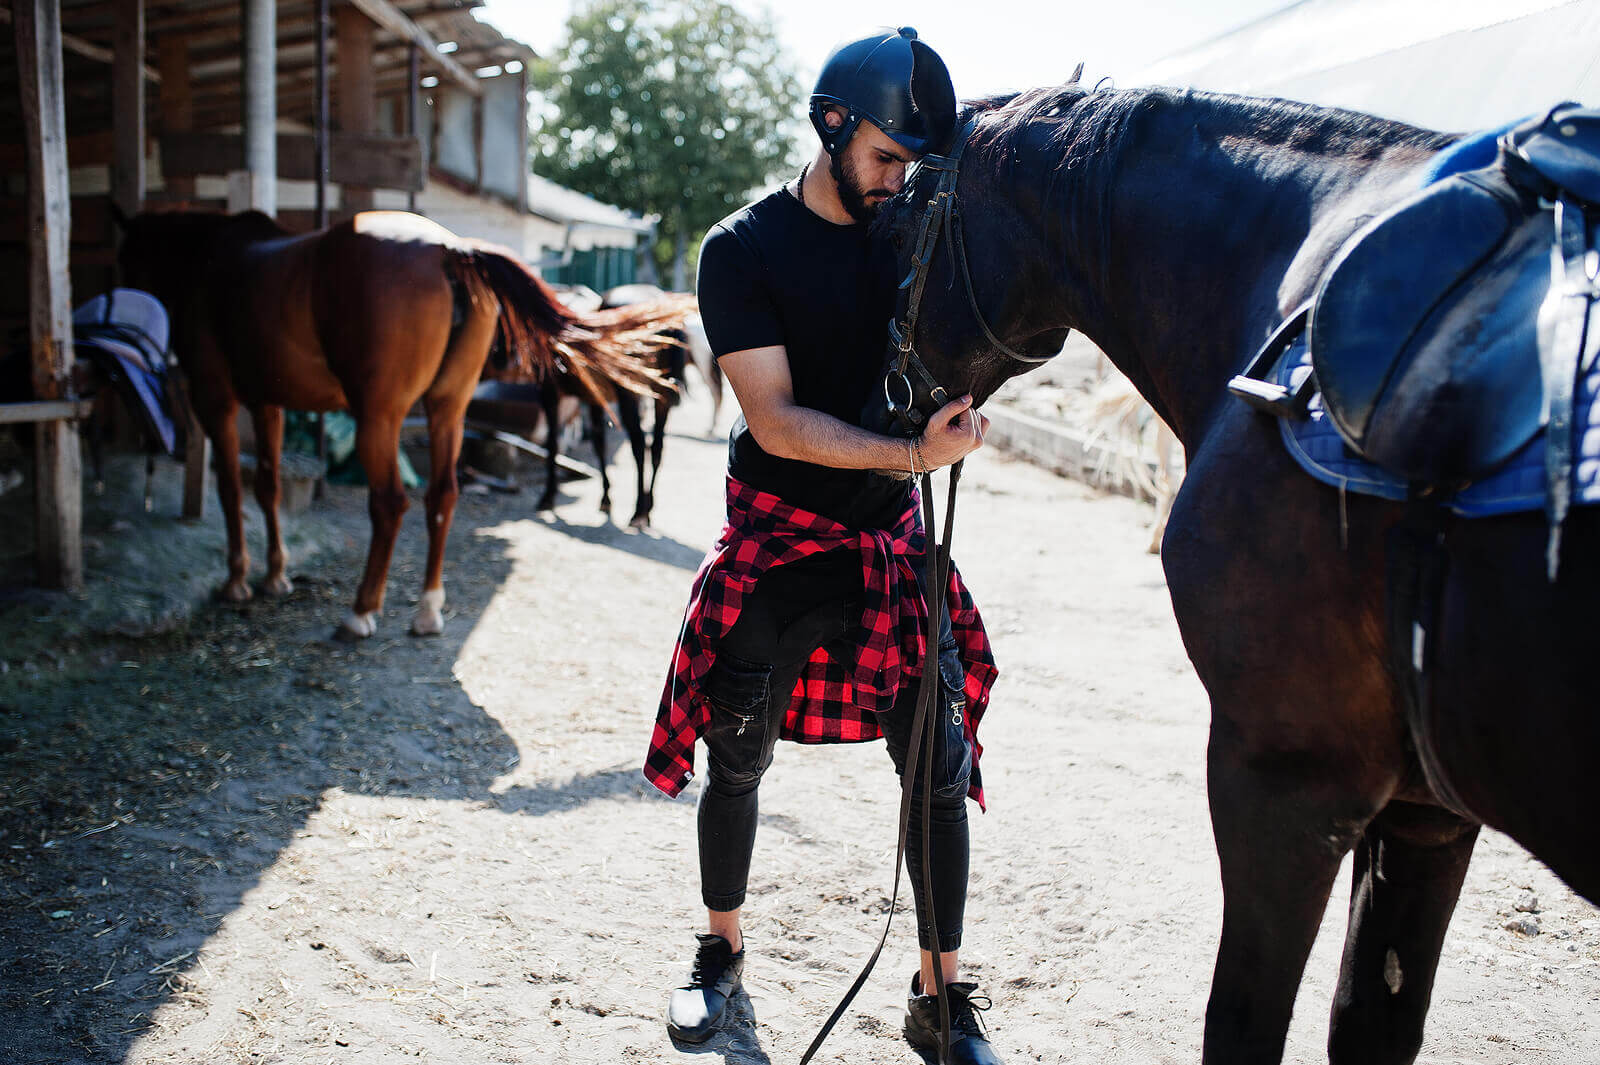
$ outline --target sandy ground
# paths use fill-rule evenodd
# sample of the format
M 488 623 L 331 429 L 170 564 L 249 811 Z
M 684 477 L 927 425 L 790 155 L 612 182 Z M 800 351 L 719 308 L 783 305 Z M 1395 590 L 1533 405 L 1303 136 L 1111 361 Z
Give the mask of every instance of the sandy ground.
M 723 440 L 695 435 L 706 415 L 697 407 L 674 423 L 653 531 L 630 533 L 596 513 L 597 484 L 569 484 L 554 520 L 533 514 L 534 493 L 464 497 L 448 557 L 449 627 L 435 640 L 405 637 L 421 561 L 420 506 L 405 528 L 378 637 L 356 648 L 328 641 L 358 578 L 365 520 L 362 494 L 345 488 L 305 519 L 343 530 L 282 603 L 204 607 L 187 630 L 143 639 L 80 638 L 0 658 L 0 1063 L 249 1063 L 795 1062 L 869 950 L 887 908 L 896 790 L 882 746 L 783 748 L 766 784 L 747 924 L 747 980 L 726 1031 L 701 1048 L 674 1047 L 661 1024 L 667 990 L 684 977 L 698 918 L 693 787 L 673 802 L 648 789 L 638 771 L 692 571 L 719 526 Z M 1003 673 L 983 733 L 990 812 L 974 816 L 974 867 L 964 957 L 995 1005 L 987 1018 L 1006 1062 L 1196 1063 L 1221 905 L 1204 800 L 1205 698 L 1180 649 L 1158 561 L 1144 553 L 1146 508 L 988 453 L 969 462 L 955 552 L 988 620 Z M 1422 1062 L 1600 1063 L 1600 915 L 1510 841 L 1491 833 L 1483 839 L 1446 947 Z M 915 1061 L 898 1034 L 905 985 L 913 966 L 912 919 L 902 914 L 878 970 L 820 1059 L 872 1065 Z M 1287 1061 L 1319 1062 L 1345 914 L 1340 882 L 1302 987 Z M 13 605 L 0 622 L 19 635 L 30 613 Z M 1537 935 L 1503 927 L 1533 917 Z

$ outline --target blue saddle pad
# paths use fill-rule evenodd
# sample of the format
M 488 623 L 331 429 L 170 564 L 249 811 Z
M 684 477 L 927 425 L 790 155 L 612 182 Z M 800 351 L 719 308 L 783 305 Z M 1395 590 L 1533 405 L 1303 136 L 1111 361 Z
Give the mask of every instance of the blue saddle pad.
M 1401 501 L 1409 496 L 1406 482 L 1350 452 L 1323 407 L 1320 394 L 1312 398 L 1307 420 L 1279 419 L 1286 448 L 1302 468 L 1319 481 L 1347 491 Z M 1447 504 L 1454 513 L 1467 518 L 1543 510 L 1545 502 L 1545 432 L 1539 432 L 1494 473 L 1457 493 Z M 1574 395 L 1575 448 L 1572 505 L 1600 504 L 1600 360 L 1581 373 Z M 1497 157 L 1499 136 L 1527 120 L 1520 119 L 1500 127 L 1469 135 L 1434 156 L 1417 176 L 1420 188 L 1459 173 L 1489 165 Z M 1296 386 L 1311 373 L 1311 360 L 1303 333 L 1278 363 L 1275 380 L 1281 385 Z
M 1358 457 L 1347 448 L 1317 395 L 1311 400 L 1307 420 L 1278 419 L 1285 447 L 1303 469 L 1319 481 L 1349 491 L 1399 501 L 1408 498 L 1407 482 Z M 1545 435 L 1542 431 L 1521 448 L 1499 470 L 1456 494 L 1447 504 L 1454 513 L 1468 518 L 1543 510 L 1545 498 Z M 1574 398 L 1575 461 L 1573 471 L 1573 505 L 1600 505 L 1600 359 L 1580 376 Z M 1291 347 L 1278 366 L 1276 382 L 1293 388 L 1312 372 L 1309 353 L 1303 337 Z

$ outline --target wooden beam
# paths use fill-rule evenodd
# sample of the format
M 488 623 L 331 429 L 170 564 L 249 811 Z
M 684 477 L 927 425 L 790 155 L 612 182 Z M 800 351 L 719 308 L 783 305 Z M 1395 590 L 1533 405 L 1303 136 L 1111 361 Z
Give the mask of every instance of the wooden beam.
M 74 421 L 89 417 L 93 408 L 93 399 L 76 399 L 0 404 L 0 424 L 22 424 L 64 420 Z
M 388 0 L 344 0 L 348 5 L 362 11 L 373 22 L 401 39 L 415 42 L 422 48 L 424 60 L 474 96 L 481 96 L 483 90 L 476 77 L 468 70 L 449 56 L 438 51 L 438 42 Z
M 112 169 L 112 197 L 122 211 L 131 217 L 142 209 L 146 181 L 145 80 L 143 76 L 143 59 L 145 51 L 144 0 L 118 0 L 112 83 L 112 126 L 114 145 L 114 157 Z
M 250 176 L 246 186 L 249 190 L 248 207 L 273 215 L 277 206 L 276 183 L 277 173 L 276 150 L 277 95 L 276 54 L 276 0 L 241 0 L 241 12 L 244 62 L 241 83 L 243 117 L 244 169 Z M 230 174 L 230 189 L 238 184 Z
M 351 4 L 340 4 L 335 10 L 337 100 L 339 129 L 342 134 L 369 134 L 376 128 L 376 92 L 373 50 L 377 25 L 363 10 Z M 347 216 L 356 212 L 372 209 L 374 202 L 372 186 L 357 184 L 341 184 L 340 214 Z
M 159 110 L 163 135 L 172 135 L 186 132 L 194 128 L 194 105 L 189 81 L 188 64 L 188 47 L 185 39 L 177 36 L 165 36 L 158 40 L 158 62 L 163 78 L 159 93 Z M 195 184 L 192 176 L 163 173 L 167 199 L 179 202 L 191 200 L 195 197 Z
M 328 49 L 331 26 L 330 0 L 317 0 L 315 18 L 315 41 L 316 45 L 312 115 L 314 143 L 315 223 L 318 230 L 328 225 L 328 205 L 331 120 L 328 75 Z M 323 424 L 319 415 L 319 447 L 322 439 L 321 429 Z
M 60 38 L 63 51 L 88 59 L 108 64 L 114 63 L 114 51 L 74 35 L 62 33 Z M 146 79 L 155 82 L 160 82 L 160 73 L 154 69 L 141 64 L 140 68 Z M 8 24 L 13 22 L 13 12 L 7 8 L 0 8 L 0 24 Z M 16 0 L 20 4 L 26 0 Z
M 406 132 L 418 146 L 420 156 L 421 140 L 419 134 L 419 123 L 421 107 L 420 92 L 420 46 L 412 41 L 408 48 L 407 83 L 408 90 L 405 98 Z M 407 209 L 415 213 L 417 205 L 417 194 L 421 187 L 408 191 Z
M 424 180 L 420 143 L 416 138 L 404 135 L 340 133 L 329 135 L 329 178 L 347 188 L 351 186 L 421 190 Z M 224 175 L 243 166 L 243 144 L 239 134 L 194 132 L 165 135 L 160 142 L 163 173 L 172 176 Z M 317 170 L 315 134 L 279 133 L 277 137 L 278 178 L 315 181 Z
M 59 0 L 13 0 L 13 23 L 24 125 L 30 241 L 28 270 L 29 325 L 34 393 L 39 401 L 73 399 L 70 372 L 72 346 L 69 266 L 70 194 L 66 148 L 64 82 Z M 81 463 L 77 430 L 69 420 L 39 422 L 36 428 L 36 540 L 38 580 L 46 587 L 76 590 L 83 584 Z

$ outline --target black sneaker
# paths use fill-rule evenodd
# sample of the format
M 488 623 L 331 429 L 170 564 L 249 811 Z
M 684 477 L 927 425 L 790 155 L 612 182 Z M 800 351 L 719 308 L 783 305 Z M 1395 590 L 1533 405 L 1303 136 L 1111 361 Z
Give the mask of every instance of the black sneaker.
M 989 1009 L 993 1003 L 985 996 L 976 995 L 977 984 L 957 981 L 946 985 L 950 1006 L 950 1050 L 947 1065 L 1000 1065 L 1000 1061 L 991 1048 L 978 1013 Z M 919 993 L 919 979 L 914 976 L 909 994 L 904 1030 L 906 1040 L 928 1062 L 937 1065 L 941 1022 L 939 1004 L 935 995 Z
M 719 935 L 696 934 L 699 943 L 689 983 L 671 992 L 667 1014 L 667 1029 L 672 1038 L 691 1043 L 702 1043 L 712 1035 L 721 1019 L 730 998 L 741 982 L 744 952 L 733 953 L 728 942 Z

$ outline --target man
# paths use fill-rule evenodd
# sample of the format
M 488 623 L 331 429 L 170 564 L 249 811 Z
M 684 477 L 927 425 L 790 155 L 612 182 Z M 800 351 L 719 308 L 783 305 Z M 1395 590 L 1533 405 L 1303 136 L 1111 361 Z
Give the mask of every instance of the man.
M 923 657 L 921 628 L 927 616 L 915 566 L 923 544 L 910 475 L 952 464 L 980 446 L 987 423 L 965 396 L 939 410 L 915 441 L 859 429 L 859 413 L 882 384 L 886 331 L 896 296 L 892 256 L 868 231 L 874 210 L 902 188 L 907 165 L 950 138 L 957 107 L 943 61 L 908 28 L 880 31 L 843 43 L 827 58 L 809 108 L 822 145 L 796 180 L 724 219 L 707 235 L 700 253 L 698 292 L 707 337 L 744 411 L 730 438 L 727 526 L 697 576 L 644 772 L 661 790 L 674 795 L 689 782 L 695 738 L 706 740 L 710 767 L 697 812 L 702 896 L 708 915 L 689 983 L 669 997 L 668 1030 L 681 1041 L 709 1039 L 741 979 L 745 955 L 740 922 L 757 821 L 757 787 L 779 736 L 810 742 L 868 740 L 883 734 L 896 770 L 903 774 Z M 995 672 L 978 614 L 955 571 L 931 601 L 951 608 L 936 653 L 943 682 L 934 776 L 931 792 L 932 899 L 924 898 L 921 832 L 911 831 L 906 860 L 917 911 L 923 965 L 912 981 L 905 1033 L 916 1050 L 936 1054 L 941 1020 L 932 965 L 940 963 L 950 1000 L 952 1063 L 997 1064 L 974 1010 L 985 1007 L 973 984 L 960 982 L 957 965 L 968 872 L 967 794 L 979 799 L 976 732 Z M 929 915 L 936 917 L 939 943 L 932 942 Z

